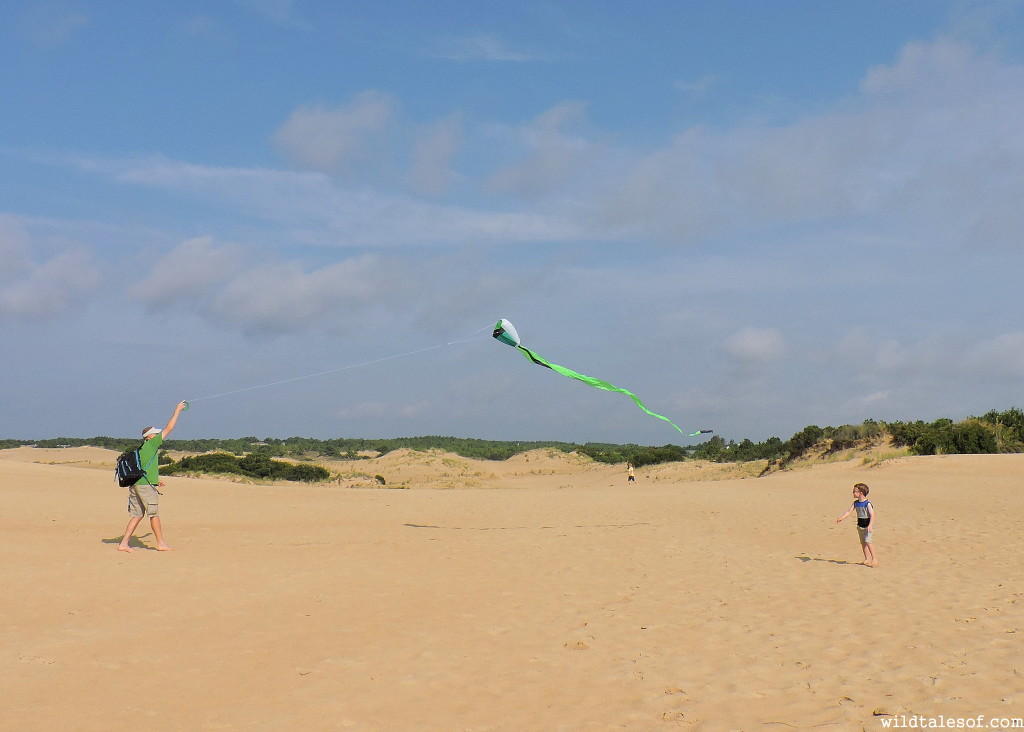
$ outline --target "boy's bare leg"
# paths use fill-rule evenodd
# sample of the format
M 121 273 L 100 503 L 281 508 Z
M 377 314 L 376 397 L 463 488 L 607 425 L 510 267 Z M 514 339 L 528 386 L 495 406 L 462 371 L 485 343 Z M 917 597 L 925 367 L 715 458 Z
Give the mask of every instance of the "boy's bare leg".
M 873 544 L 869 543 L 865 545 L 866 553 L 866 558 L 869 564 L 874 567 L 878 567 L 878 562 L 876 556 L 875 550 Z
M 169 551 L 173 549 L 167 545 L 163 538 L 161 522 L 159 516 L 153 516 L 150 520 L 151 525 L 154 536 L 157 542 L 157 550 L 162 551 Z
M 123 537 L 118 547 L 118 551 L 128 552 L 132 552 L 129 543 L 134 532 L 142 517 L 132 517 L 128 523 Z

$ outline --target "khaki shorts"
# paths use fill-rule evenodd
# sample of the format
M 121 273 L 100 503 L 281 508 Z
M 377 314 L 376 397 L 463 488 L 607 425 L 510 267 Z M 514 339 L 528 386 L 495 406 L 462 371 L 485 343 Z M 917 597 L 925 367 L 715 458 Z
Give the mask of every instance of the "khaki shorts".
M 156 517 L 159 513 L 159 491 L 153 486 L 144 482 L 129 487 L 128 506 L 128 512 L 133 517 L 141 517 L 145 516 Z
M 861 543 L 866 544 L 872 543 L 872 537 L 873 531 L 869 531 L 866 527 L 862 527 L 858 526 L 857 528 L 859 536 Z

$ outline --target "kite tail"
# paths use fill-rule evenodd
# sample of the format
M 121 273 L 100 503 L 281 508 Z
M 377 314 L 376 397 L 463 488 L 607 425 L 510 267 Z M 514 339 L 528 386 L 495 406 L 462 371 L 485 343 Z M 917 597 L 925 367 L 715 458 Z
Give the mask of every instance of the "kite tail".
M 579 373 L 565 367 L 549 362 L 528 349 L 520 345 L 515 347 L 529 360 L 534 363 L 551 369 L 567 377 L 579 380 L 595 388 L 624 394 L 630 397 L 639 408 L 649 415 L 665 421 L 682 434 L 686 434 L 682 429 L 668 418 L 652 411 L 631 391 L 614 385 L 606 381 Z M 701 434 L 697 432 L 687 436 Z

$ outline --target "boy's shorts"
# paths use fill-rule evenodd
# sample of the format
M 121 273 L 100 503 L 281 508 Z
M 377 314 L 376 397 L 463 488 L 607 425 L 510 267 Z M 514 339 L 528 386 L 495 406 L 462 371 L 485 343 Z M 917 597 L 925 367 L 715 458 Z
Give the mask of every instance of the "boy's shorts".
M 867 527 L 862 527 L 858 526 L 857 528 L 859 536 L 861 543 L 867 544 L 872 542 L 872 536 L 873 532 L 869 531 Z
M 152 518 L 158 516 L 159 510 L 159 493 L 155 487 L 147 483 L 143 482 L 129 487 L 128 512 L 133 517 L 142 517 L 147 515 Z

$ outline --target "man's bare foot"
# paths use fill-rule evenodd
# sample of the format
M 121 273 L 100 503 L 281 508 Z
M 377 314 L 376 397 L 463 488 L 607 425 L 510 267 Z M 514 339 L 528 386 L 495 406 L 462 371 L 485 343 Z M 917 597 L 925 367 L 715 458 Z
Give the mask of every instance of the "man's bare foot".
M 163 545 L 161 546 L 159 545 L 156 547 L 157 551 L 174 551 L 172 550 L 174 549 L 167 545 Z
M 125 545 L 120 545 L 117 547 L 118 551 L 130 553 L 133 551 L 129 546 Z

